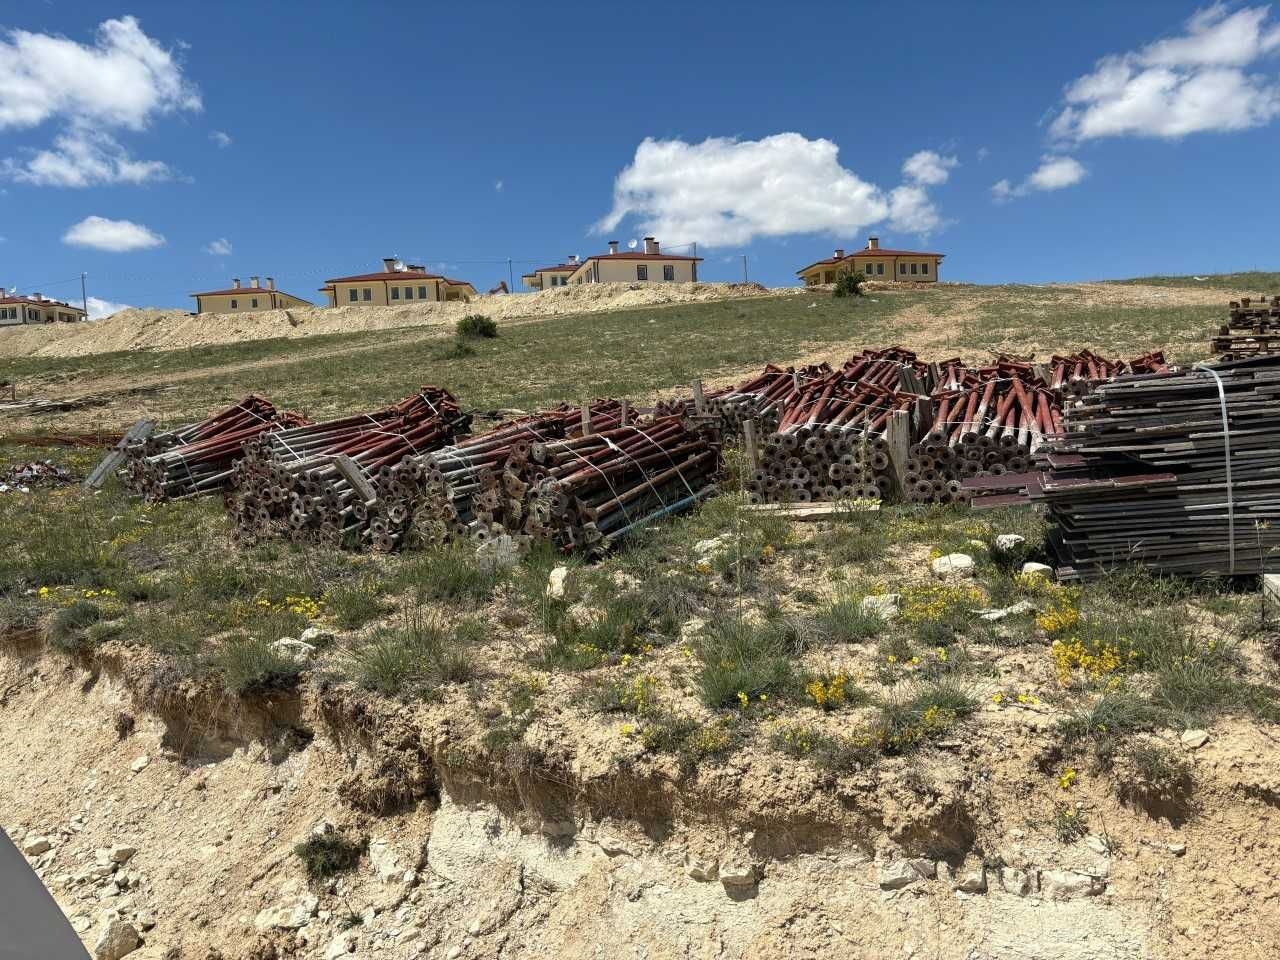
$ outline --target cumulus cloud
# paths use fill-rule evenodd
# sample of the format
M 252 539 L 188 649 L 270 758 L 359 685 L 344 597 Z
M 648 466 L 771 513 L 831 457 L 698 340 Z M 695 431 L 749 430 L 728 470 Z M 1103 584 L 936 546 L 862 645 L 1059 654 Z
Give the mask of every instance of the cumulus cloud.
M 95 320 L 101 319 L 126 309 L 133 309 L 132 305 L 114 302 L 91 296 L 87 298 L 88 320 Z
M 1087 174 L 1086 168 L 1073 157 L 1051 154 L 1043 157 L 1040 166 L 1015 186 L 1007 179 L 999 180 L 992 188 L 993 196 L 999 203 L 1034 192 L 1054 191 L 1068 187 L 1080 182 Z
M 215 130 L 209 134 L 209 138 L 217 146 L 222 149 L 226 149 L 232 145 L 233 139 L 230 135 L 222 131 Z
M 35 185 L 80 188 L 97 185 L 134 184 L 170 179 L 173 173 L 164 162 L 135 160 L 123 146 L 107 133 L 89 131 L 78 125 L 56 137 L 51 148 L 38 151 L 21 163 L 11 158 L 4 161 L 2 169 L 14 181 Z
M 202 110 L 199 91 L 184 75 L 172 53 L 145 34 L 136 18 L 129 16 L 102 22 L 91 45 L 60 36 L 11 29 L 0 41 L 0 131 L 26 129 L 57 120 L 65 126 L 50 148 L 37 151 L 22 161 L 8 159 L 2 171 L 12 179 L 35 185 L 80 187 L 103 184 L 138 183 L 170 177 L 171 171 L 162 161 L 135 161 L 115 137 L 115 130 L 143 131 L 154 117 L 181 111 Z
M 494 184 L 494 188 L 496 192 L 503 192 L 505 185 L 503 179 L 497 179 Z
M 924 185 L 940 185 L 946 183 L 950 175 L 950 171 L 960 163 L 956 156 L 943 156 L 932 150 L 922 150 L 908 158 L 902 166 L 903 175 L 910 181 Z
M 112 220 L 96 216 L 89 216 L 68 229 L 62 238 L 65 244 L 110 252 L 128 252 L 159 247 L 165 243 L 165 238 L 145 226 L 126 220 Z
M 230 256 L 233 252 L 233 245 L 228 239 L 224 237 L 212 241 L 203 248 L 203 251 L 211 255 L 223 257 Z
M 825 139 L 809 139 L 797 133 L 782 133 L 751 141 L 711 137 L 699 143 L 647 138 L 638 146 L 633 161 L 616 176 L 612 210 L 592 227 L 595 232 L 613 232 L 627 216 L 637 218 L 639 229 L 675 243 L 694 241 L 710 246 L 746 244 L 756 238 L 815 232 L 850 235 L 871 224 L 888 220 L 895 228 L 924 233 L 941 223 L 919 181 L 907 184 L 887 193 L 839 164 L 837 144 Z M 914 168 L 936 176 L 935 169 L 918 160 Z M 947 158 L 939 158 L 945 179 Z
M 1280 25 L 1270 18 L 1269 7 L 1247 7 L 1232 12 L 1220 3 L 1195 13 L 1186 23 L 1185 34 L 1153 42 L 1139 50 L 1100 59 L 1092 72 L 1076 79 L 1065 88 L 1065 105 L 1051 123 L 1050 132 L 1058 140 L 1075 142 L 1122 135 L 1176 138 L 1199 132 L 1226 132 L 1261 126 L 1280 114 L 1280 85 L 1273 76 L 1245 70 L 1280 49 Z

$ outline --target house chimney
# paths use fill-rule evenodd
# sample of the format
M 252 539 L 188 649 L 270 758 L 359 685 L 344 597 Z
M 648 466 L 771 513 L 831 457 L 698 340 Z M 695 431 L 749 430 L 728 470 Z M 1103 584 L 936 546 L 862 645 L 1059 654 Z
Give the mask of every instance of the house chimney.
M 619 241 L 609 241 L 608 244 L 610 256 L 618 253 Z
M 267 289 L 271 290 L 275 290 L 275 283 L 274 278 L 270 277 L 266 278 Z
M 33 292 L 31 298 L 36 301 L 43 301 L 43 295 L 39 292 Z
M 232 289 L 240 289 L 241 285 L 240 278 L 233 278 L 232 283 Z
M 258 289 L 260 287 L 259 280 L 260 279 L 257 275 L 250 278 L 250 287 L 254 289 Z
M 879 237 L 871 236 L 867 242 L 867 250 L 879 250 Z
M 394 272 L 396 260 L 393 256 L 393 258 L 383 258 L 384 270 L 386 272 Z
M 578 254 L 569 254 L 567 260 L 567 264 L 578 265 Z M 615 243 L 610 245 L 612 246 L 616 245 L 616 241 Z M 617 252 L 612 250 L 611 250 L 611 252 Z
M 658 253 L 658 245 L 653 237 L 645 237 L 644 242 L 645 248 L 644 252 L 647 254 L 654 254 Z
M 836 248 L 834 252 L 835 254 L 835 259 L 839 260 L 844 258 L 845 252 L 843 248 Z

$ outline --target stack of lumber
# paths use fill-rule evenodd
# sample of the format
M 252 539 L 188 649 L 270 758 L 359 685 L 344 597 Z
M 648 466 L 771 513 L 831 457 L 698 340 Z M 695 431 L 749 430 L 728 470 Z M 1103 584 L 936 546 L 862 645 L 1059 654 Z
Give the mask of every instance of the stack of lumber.
M 1245 298 L 1231 302 L 1228 322 L 1220 327 L 1218 334 L 1211 342 L 1211 351 L 1225 360 L 1280 353 L 1280 296 L 1256 300 Z
M 1063 578 L 1089 578 L 1123 563 L 1140 563 L 1162 573 L 1197 575 L 1257 574 L 1280 541 L 1280 447 L 1280 355 L 1220 363 L 1211 367 L 1221 379 L 1222 394 L 1213 375 L 1205 370 L 1124 377 L 1098 386 L 1081 404 L 1065 411 L 1065 435 L 1049 440 L 1043 452 L 1048 471 L 1028 479 L 1025 494 L 996 499 L 1024 499 L 1046 505 L 1054 527 L 1050 537 Z

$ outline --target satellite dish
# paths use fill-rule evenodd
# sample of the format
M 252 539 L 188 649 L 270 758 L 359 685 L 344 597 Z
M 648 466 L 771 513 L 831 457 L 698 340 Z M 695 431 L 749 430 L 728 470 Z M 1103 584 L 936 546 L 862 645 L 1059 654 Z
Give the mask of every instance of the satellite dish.
M 8 295 L 12 296 L 12 295 L 16 294 L 17 290 L 17 286 L 9 288 Z
M 628 248 L 633 250 L 637 248 L 638 244 L 638 239 L 633 238 L 628 241 Z
M 405 270 L 405 265 L 403 261 L 397 259 L 394 264 L 394 272 L 401 272 Z

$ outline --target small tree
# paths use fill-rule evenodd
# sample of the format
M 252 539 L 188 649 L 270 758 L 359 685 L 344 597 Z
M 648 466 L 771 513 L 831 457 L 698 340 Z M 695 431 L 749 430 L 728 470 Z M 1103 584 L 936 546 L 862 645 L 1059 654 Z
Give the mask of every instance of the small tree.
M 864 278 L 862 274 L 857 272 L 848 272 L 840 275 L 835 284 L 832 295 L 836 297 L 857 296 L 862 296 L 861 288 Z
M 494 320 L 485 315 L 471 314 L 462 318 L 457 325 L 457 333 L 459 337 L 470 338 L 493 338 L 498 336 L 497 326 Z

